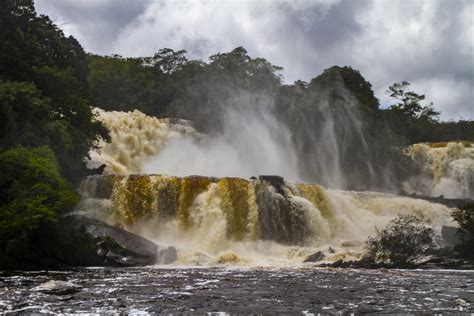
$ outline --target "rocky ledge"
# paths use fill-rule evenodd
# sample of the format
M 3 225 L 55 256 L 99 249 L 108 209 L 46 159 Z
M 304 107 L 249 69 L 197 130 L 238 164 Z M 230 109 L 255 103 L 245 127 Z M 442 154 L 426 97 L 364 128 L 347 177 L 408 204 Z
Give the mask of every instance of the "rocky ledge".
M 151 241 L 142 237 L 124 230 L 117 227 L 111 226 L 101 221 L 83 216 L 73 215 L 68 215 L 61 220 L 58 226 L 58 232 L 61 243 L 61 261 L 70 266 L 139 266 L 150 265 L 158 263 L 163 264 L 168 264 L 174 262 L 177 258 L 176 250 L 172 247 L 160 249 L 160 247 Z

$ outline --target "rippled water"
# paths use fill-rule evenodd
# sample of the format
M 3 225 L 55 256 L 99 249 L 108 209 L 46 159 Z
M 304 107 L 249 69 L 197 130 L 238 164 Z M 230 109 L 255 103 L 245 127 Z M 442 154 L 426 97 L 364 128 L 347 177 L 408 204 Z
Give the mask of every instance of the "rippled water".
M 18 272 L 14 273 L 0 272 L 0 312 L 98 313 L 116 312 L 121 313 L 263 313 L 267 314 L 282 313 L 330 313 L 353 312 L 360 313 L 383 312 L 427 312 L 474 313 L 474 271 L 422 270 L 355 270 L 300 268 L 287 269 L 251 268 L 244 269 L 226 268 L 198 268 L 166 269 L 158 267 L 139 268 L 85 268 L 61 271 Z M 52 280 L 69 282 L 79 287 L 71 294 L 59 295 L 46 293 L 38 288 L 40 284 Z

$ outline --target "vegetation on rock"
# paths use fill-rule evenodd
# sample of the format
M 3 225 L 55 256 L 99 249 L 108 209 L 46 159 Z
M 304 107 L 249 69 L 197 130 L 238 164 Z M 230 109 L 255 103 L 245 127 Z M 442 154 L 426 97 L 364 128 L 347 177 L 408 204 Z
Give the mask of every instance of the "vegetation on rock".
M 377 229 L 376 234 L 368 238 L 367 243 L 368 254 L 377 262 L 388 263 L 398 267 L 407 266 L 412 264 L 423 255 L 428 248 L 433 245 L 433 241 L 434 233 L 432 229 L 426 225 L 426 221 L 423 218 L 412 215 L 400 215 L 388 223 L 386 227 L 381 230 Z

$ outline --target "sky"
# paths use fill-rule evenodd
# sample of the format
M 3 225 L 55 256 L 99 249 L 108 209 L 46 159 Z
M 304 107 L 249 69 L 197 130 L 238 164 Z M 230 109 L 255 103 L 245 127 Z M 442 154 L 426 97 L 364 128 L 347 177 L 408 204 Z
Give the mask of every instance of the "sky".
M 405 80 L 411 83 L 412 90 L 420 94 L 425 94 L 427 102 L 433 102 L 436 110 L 441 111 L 441 120 L 474 119 L 474 0 L 295 0 L 291 1 L 261 0 L 36 0 L 37 12 L 47 15 L 68 34 L 78 39 L 86 51 L 103 55 L 118 54 L 129 57 L 151 56 L 161 48 L 186 49 L 188 58 L 206 60 L 209 56 L 218 52 L 227 52 L 238 46 L 246 48 L 251 57 L 262 57 L 274 64 L 283 67 L 284 82 L 291 83 L 299 79 L 308 81 L 333 65 L 350 66 L 358 70 L 372 85 L 375 93 L 384 107 L 392 102 L 385 92 L 391 84 Z

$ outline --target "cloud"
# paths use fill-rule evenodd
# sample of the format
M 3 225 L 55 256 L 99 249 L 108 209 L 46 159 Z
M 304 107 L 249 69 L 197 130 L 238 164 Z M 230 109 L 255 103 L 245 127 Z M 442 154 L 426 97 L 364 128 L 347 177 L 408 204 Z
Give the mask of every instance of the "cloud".
M 136 0 L 132 1 L 124 0 L 36 0 L 35 3 L 38 13 L 46 14 L 65 31 L 66 34 L 75 36 L 85 48 L 87 50 L 91 52 L 103 54 L 108 54 L 112 53 L 111 49 L 120 31 L 135 20 L 146 8 L 150 4 L 151 0 Z
M 283 73 L 288 83 L 298 79 L 309 80 L 332 65 L 348 65 L 360 70 L 364 77 L 371 82 L 377 95 L 383 103 L 387 102 L 384 92 L 391 83 L 404 80 L 411 82 L 416 92 L 426 95 L 442 113 L 442 119 L 474 118 L 474 3 L 469 0 L 429 0 L 409 1 L 401 0 L 383 1 L 367 0 L 351 1 L 345 0 L 321 1 L 313 0 L 277 1 L 264 0 L 260 1 L 241 0 L 219 1 L 215 0 L 145 1 L 37 0 L 38 12 L 45 13 L 63 22 L 66 33 L 76 36 L 88 51 L 104 54 L 117 53 L 126 56 L 138 56 L 151 55 L 161 48 L 186 49 L 189 57 L 204 59 L 217 52 L 228 51 L 238 46 L 244 46 L 253 57 L 263 57 L 275 64 L 285 67 Z

